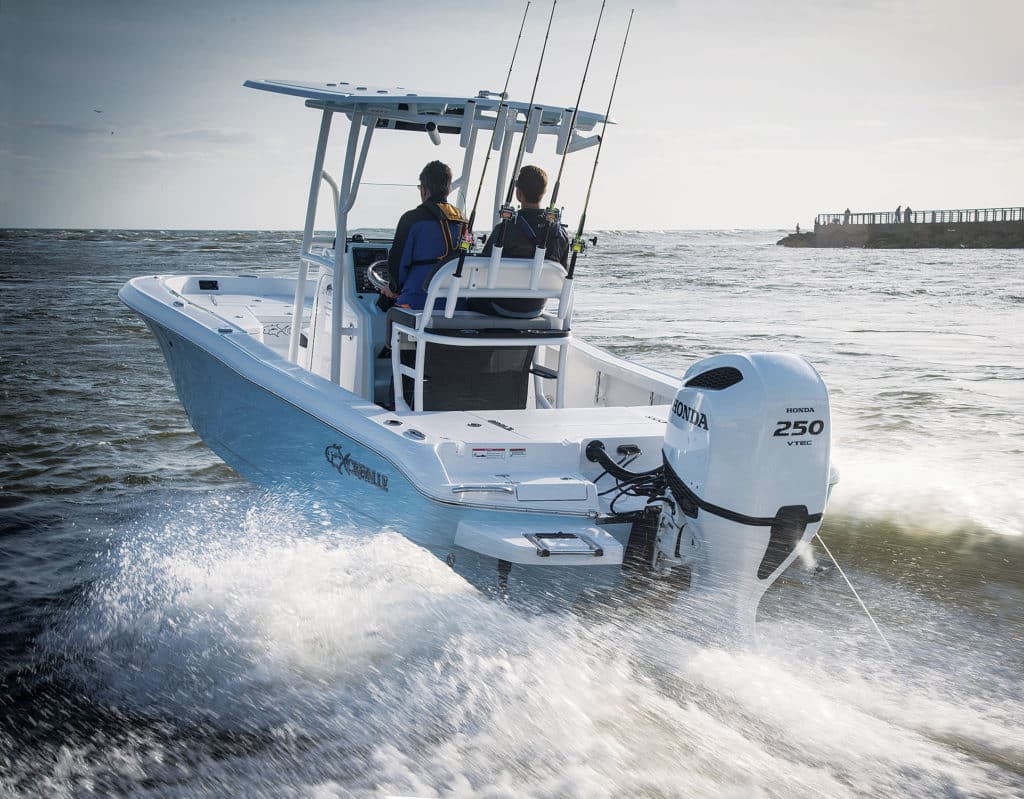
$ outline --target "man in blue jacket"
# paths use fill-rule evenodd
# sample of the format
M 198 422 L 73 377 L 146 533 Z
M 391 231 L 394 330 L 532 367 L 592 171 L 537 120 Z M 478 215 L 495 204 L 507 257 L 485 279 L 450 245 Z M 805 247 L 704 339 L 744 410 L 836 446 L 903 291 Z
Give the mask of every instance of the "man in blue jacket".
M 446 202 L 451 189 L 452 175 L 450 167 L 439 161 L 432 161 L 425 166 L 419 177 L 421 205 L 403 214 L 398 223 L 388 260 L 390 276 L 390 291 L 383 291 L 384 296 L 394 299 L 396 306 L 418 310 L 423 309 L 426 299 L 425 283 L 436 268 L 458 253 L 460 238 L 466 221 L 458 209 Z

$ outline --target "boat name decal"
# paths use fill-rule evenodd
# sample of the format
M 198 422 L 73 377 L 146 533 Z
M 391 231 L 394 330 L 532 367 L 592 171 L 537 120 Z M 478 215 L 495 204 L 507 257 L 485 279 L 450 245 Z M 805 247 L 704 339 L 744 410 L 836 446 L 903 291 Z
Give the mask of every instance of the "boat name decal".
M 673 404 L 672 411 L 674 415 L 688 422 L 692 425 L 708 431 L 708 422 L 706 414 L 697 411 L 676 399 Z
M 345 453 L 338 445 L 331 445 L 325 448 L 325 458 L 342 476 L 349 475 L 375 486 L 388 492 L 388 475 L 379 472 L 368 466 L 353 459 L 351 453 Z

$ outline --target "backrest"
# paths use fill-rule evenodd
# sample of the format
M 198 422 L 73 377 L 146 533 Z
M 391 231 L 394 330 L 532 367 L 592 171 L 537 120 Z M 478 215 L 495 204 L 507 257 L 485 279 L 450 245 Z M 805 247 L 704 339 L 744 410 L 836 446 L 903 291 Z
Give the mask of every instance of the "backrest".
M 436 411 L 510 410 L 526 408 L 529 395 L 529 381 L 535 348 L 527 343 L 511 347 L 473 347 L 451 346 L 436 342 L 421 342 L 426 348 L 421 410 Z M 401 374 L 403 397 L 409 407 L 415 407 L 415 383 L 412 377 Z M 405 350 L 400 354 L 405 366 L 414 367 L 415 351 Z
M 461 278 L 454 275 L 458 265 L 458 259 L 454 259 L 438 269 L 429 284 L 424 308 L 433 308 L 438 300 L 444 301 L 444 317 L 453 318 L 458 300 L 478 298 L 484 299 L 509 298 L 560 299 L 556 317 L 567 326 L 571 309 L 571 297 L 572 281 L 566 279 L 566 270 L 558 262 L 536 259 L 465 257 Z M 431 315 L 425 313 L 420 317 L 419 328 L 424 329 L 428 324 Z

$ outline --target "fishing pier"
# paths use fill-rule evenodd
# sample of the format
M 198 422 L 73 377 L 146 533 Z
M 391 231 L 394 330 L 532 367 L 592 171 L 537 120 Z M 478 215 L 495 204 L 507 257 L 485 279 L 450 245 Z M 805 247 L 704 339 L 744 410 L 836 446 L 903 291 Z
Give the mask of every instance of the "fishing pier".
M 887 212 L 858 212 L 824 213 L 816 216 L 813 232 L 791 234 L 776 243 L 784 246 L 807 247 L 920 248 L 1024 248 L 1024 206 L 998 208 L 939 210 L 898 210 Z

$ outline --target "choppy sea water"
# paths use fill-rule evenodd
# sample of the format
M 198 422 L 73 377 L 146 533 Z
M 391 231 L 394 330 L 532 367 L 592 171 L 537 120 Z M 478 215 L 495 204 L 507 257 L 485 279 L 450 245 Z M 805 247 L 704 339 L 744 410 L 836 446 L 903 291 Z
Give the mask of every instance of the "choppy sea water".
M 814 361 L 833 392 L 834 461 L 842 474 L 821 533 L 894 645 L 889 655 L 835 570 L 800 561 L 765 595 L 758 652 L 711 649 L 688 636 L 687 621 L 657 607 L 535 616 L 478 595 L 445 566 L 389 530 L 354 529 L 251 487 L 225 466 L 192 434 L 151 336 L 115 296 L 123 281 L 146 272 L 290 273 L 300 240 L 297 233 L 6 231 L 0 242 L 0 796 L 286 796 L 683 797 L 1024 796 L 1024 253 L 1017 251 L 899 251 L 791 250 L 774 246 L 777 232 L 605 232 L 577 272 L 576 332 L 601 346 L 677 375 L 699 357 L 724 351 L 795 350 Z

